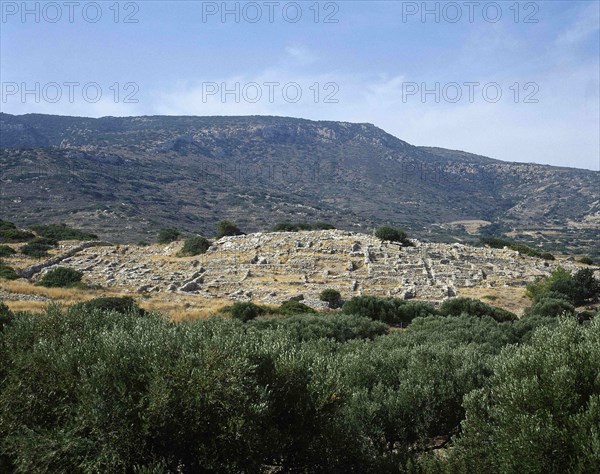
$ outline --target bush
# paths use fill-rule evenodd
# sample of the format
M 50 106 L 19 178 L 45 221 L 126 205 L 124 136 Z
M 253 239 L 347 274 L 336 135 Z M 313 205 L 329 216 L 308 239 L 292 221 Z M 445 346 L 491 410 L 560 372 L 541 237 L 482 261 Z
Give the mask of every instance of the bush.
M 334 289 L 325 289 L 320 293 L 319 298 L 320 300 L 328 303 L 330 308 L 337 308 L 341 306 L 342 300 L 341 295 L 339 291 Z
M 556 329 L 540 328 L 534 335 L 530 344 L 507 348 L 493 363 L 493 373 L 486 387 L 474 391 L 465 397 L 466 418 L 463 424 L 463 433 L 451 455 L 462 460 L 470 472 L 544 472 L 551 473 L 574 472 L 597 472 L 600 467 L 598 447 L 600 443 L 599 423 L 600 417 L 600 393 L 597 376 L 600 359 L 600 320 L 593 320 L 587 325 L 580 325 L 574 320 L 561 319 Z
M 4 329 L 4 328 L 14 320 L 14 315 L 5 303 L 0 299 L 0 334 Z M 1 467 L 1 462 L 0 465 Z
M 125 297 L 98 297 L 85 302 L 74 305 L 71 310 L 91 312 L 95 310 L 106 311 L 112 311 L 124 314 L 135 312 L 142 314 L 146 312 L 138 306 L 133 297 L 127 296 Z
M 13 223 L 12 222 L 1 219 L 0 220 L 0 231 L 12 229 L 16 229 L 16 225 Z
M 559 267 L 555 270 L 554 270 L 550 276 L 536 279 L 536 281 L 528 285 L 526 289 L 528 296 L 533 299 L 550 290 L 551 285 L 557 280 L 566 279 L 571 279 L 572 277 L 571 273 L 563 268 Z
M 40 258 L 49 256 L 48 251 L 58 245 L 58 241 L 54 239 L 45 237 L 36 237 L 20 248 L 20 252 L 25 255 L 35 258 Z
M 178 256 L 184 257 L 193 256 L 206 253 L 206 252 L 210 246 L 210 242 L 206 238 L 199 236 L 194 236 L 186 240 L 180 252 L 178 252 Z
M 379 227 L 375 232 L 375 236 L 381 240 L 401 243 L 404 246 L 410 246 L 414 245 L 408 240 L 406 233 L 402 230 L 387 226 Z
M 491 237 L 481 237 L 480 242 L 485 245 L 495 248 L 501 249 L 505 247 L 517 251 L 521 254 L 544 259 L 547 260 L 555 260 L 555 257 L 551 254 L 547 252 L 540 252 L 526 245 L 519 243 L 507 240 Z
M 591 269 L 582 269 L 577 271 L 573 277 L 573 278 L 577 285 L 579 285 L 581 289 L 581 303 L 589 300 L 594 300 L 600 297 L 600 281 L 594 277 L 594 271 Z
M 60 267 L 48 271 L 36 285 L 47 287 L 62 287 L 66 288 L 78 286 L 80 284 L 83 274 L 80 272 L 70 268 Z
M 346 302 L 342 308 L 342 313 L 362 316 L 373 320 L 395 325 L 407 325 L 414 319 L 418 317 L 423 317 L 436 314 L 435 308 L 430 303 L 418 301 L 407 301 L 395 298 L 385 298 L 370 296 L 357 296 Z
M 19 278 L 18 274 L 17 274 L 13 268 L 9 266 L 2 262 L 0 262 L 0 279 L 10 280 L 14 280 Z
M 594 263 L 594 262 L 590 257 L 584 256 L 585 257 L 581 257 L 579 260 L 580 263 L 588 265 L 593 265 Z
M 557 317 L 563 315 L 573 316 L 575 313 L 575 307 L 570 302 L 565 299 L 544 298 L 540 298 L 531 306 L 525 309 L 523 316 L 526 317 L 532 316 L 551 317 Z
M 335 229 L 335 226 L 324 222 L 318 222 L 310 224 L 308 223 L 299 223 L 283 222 L 277 224 L 272 228 L 272 232 L 293 232 L 315 230 L 331 230 Z
M 314 309 L 304 304 L 294 300 L 284 301 L 277 309 L 276 312 L 280 314 L 286 315 L 290 315 L 312 313 L 317 313 Z
M 56 240 L 74 240 L 87 241 L 97 239 L 97 235 L 74 228 L 72 228 L 63 223 L 58 224 L 34 225 L 29 227 L 40 236 Z
M 177 229 L 171 228 L 163 228 L 158 232 L 157 242 L 160 244 L 168 244 L 177 240 L 182 235 Z
M 566 279 L 555 280 L 550 286 L 546 295 L 549 293 L 555 293 L 562 294 L 569 302 L 575 306 L 579 306 L 585 300 L 583 287 L 573 278 Z
M 0 245 L 0 257 L 4 256 L 4 257 L 13 255 L 17 253 L 14 249 L 6 245 Z
M 479 317 L 488 316 L 499 322 L 515 321 L 517 319 L 516 315 L 506 310 L 489 305 L 479 300 L 469 298 L 460 297 L 456 298 L 452 298 L 444 301 L 438 310 L 438 313 L 443 316 L 458 316 L 462 314 Z
M 232 318 L 240 321 L 245 322 L 249 321 L 259 316 L 263 315 L 267 312 L 265 308 L 255 304 L 251 302 L 236 302 L 230 307 L 228 307 L 228 310 L 231 314 Z
M 377 336 L 387 334 L 388 330 L 385 324 L 361 317 L 335 314 L 325 315 L 304 314 L 288 316 L 283 318 L 265 317 L 254 319 L 251 323 L 251 327 L 260 330 L 280 330 L 291 336 L 298 341 L 306 341 L 326 338 L 333 339 L 338 342 L 344 342 L 355 339 L 372 339 Z
M 12 228 L 6 228 L 1 230 L 0 231 L 0 242 L 9 243 L 15 243 L 26 242 L 36 236 L 33 233 Z
M 219 239 L 226 236 L 230 236 L 243 235 L 243 232 L 233 223 L 224 219 L 217 224 L 217 239 Z

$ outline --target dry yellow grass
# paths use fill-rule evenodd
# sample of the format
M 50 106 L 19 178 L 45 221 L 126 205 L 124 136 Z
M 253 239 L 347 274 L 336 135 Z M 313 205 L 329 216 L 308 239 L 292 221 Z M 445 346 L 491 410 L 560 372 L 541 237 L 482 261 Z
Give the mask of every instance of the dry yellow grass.
M 48 302 L 30 301 L 22 301 L 4 300 L 3 302 L 14 312 L 25 311 L 35 313 L 40 313 L 44 311 L 48 305 Z
M 479 299 L 491 305 L 505 309 L 521 316 L 525 308 L 531 305 L 531 300 L 525 295 L 526 289 L 521 287 L 498 287 L 496 288 L 460 288 L 457 290 L 458 296 L 474 298 Z

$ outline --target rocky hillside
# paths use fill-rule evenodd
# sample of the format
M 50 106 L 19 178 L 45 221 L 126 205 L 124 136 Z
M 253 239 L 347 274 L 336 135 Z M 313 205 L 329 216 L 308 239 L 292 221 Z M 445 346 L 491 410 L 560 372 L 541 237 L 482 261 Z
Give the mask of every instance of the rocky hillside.
M 232 219 L 246 232 L 264 230 L 281 221 L 328 221 L 343 229 L 360 230 L 387 223 L 406 227 L 412 235 L 431 240 L 469 239 L 462 222 L 476 221 L 496 224 L 495 234 L 513 232 L 517 238 L 545 246 L 547 250 L 565 248 L 581 253 L 591 253 L 597 240 L 600 220 L 599 172 L 521 163 L 507 163 L 463 152 L 413 146 L 369 124 L 312 121 L 278 117 L 107 117 L 98 119 L 41 115 L 0 115 L 1 216 L 25 226 L 39 222 L 65 222 L 90 229 L 103 238 L 122 241 L 151 240 L 159 227 L 174 226 L 189 231 L 212 235 L 217 220 Z M 526 161 L 526 156 L 514 158 Z

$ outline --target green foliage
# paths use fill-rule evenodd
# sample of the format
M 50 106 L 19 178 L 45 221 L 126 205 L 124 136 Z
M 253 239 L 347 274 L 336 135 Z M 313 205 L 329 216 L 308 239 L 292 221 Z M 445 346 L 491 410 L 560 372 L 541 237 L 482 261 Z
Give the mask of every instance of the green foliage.
M 1 219 L 0 220 L 0 231 L 2 231 L 12 229 L 16 229 L 16 225 L 13 223 L 12 222 Z
M 243 233 L 233 222 L 226 220 L 221 220 L 217 225 L 217 233 L 216 237 L 219 239 L 225 236 L 230 236 L 243 235 Z
M 15 228 L 5 228 L 0 230 L 0 242 L 11 243 L 27 242 L 29 240 L 34 238 L 36 236 L 32 233 L 27 231 L 23 231 Z
M 591 257 L 583 256 L 585 257 L 581 257 L 579 260 L 580 263 L 588 265 L 593 265 L 594 263 L 593 259 L 589 258 Z
M 18 274 L 17 274 L 13 268 L 3 262 L 0 261 L 0 279 L 10 280 L 14 280 L 19 278 Z
M 207 251 L 210 246 L 210 242 L 205 238 L 201 236 L 196 236 L 186 239 L 182 249 L 177 255 L 181 257 L 193 256 L 203 254 Z
M 573 278 L 577 285 L 579 285 L 581 289 L 581 303 L 589 300 L 594 300 L 600 297 L 600 281 L 594 277 L 594 273 L 593 269 L 582 269 L 577 271 L 573 277 Z
M 0 245 L 0 257 L 4 256 L 4 257 L 13 255 L 17 253 L 14 249 L 6 245 Z
M 94 310 L 105 311 L 114 311 L 123 314 L 134 312 L 142 314 L 146 312 L 138 306 L 133 297 L 128 296 L 124 297 L 100 297 L 92 299 L 83 303 L 76 304 L 71 307 L 71 310 L 79 311 L 82 310 L 86 312 L 93 312 Z
M 23 314 L 7 327 L 0 348 L 0 448 L 17 472 L 124 472 L 138 466 L 131 472 L 292 472 L 397 472 L 427 449 L 430 437 L 454 433 L 464 416 L 463 395 L 483 385 L 493 354 L 506 338 L 499 342 L 500 326 L 488 319 L 475 320 L 478 336 L 460 341 L 468 327 L 460 318 L 435 318 L 406 332 L 384 335 L 385 325 L 348 315 L 289 317 L 275 322 L 258 320 L 245 324 L 225 318 L 174 324 L 153 314 L 141 319 L 132 313 L 90 312 L 81 306 L 64 315 L 54 306 L 41 315 Z
M 399 325 L 407 325 L 414 319 L 418 317 L 423 317 L 436 314 L 435 308 L 430 303 L 418 301 L 407 301 L 395 298 L 386 298 L 371 296 L 357 296 L 346 302 L 342 308 L 342 312 L 345 314 L 357 315 L 388 324 Z
M 325 289 L 320 293 L 319 298 L 320 300 L 328 303 L 330 308 L 336 308 L 340 307 L 342 299 L 341 295 L 339 291 L 334 289 Z
M 536 301 L 549 298 L 550 293 L 554 299 L 558 294 L 575 306 L 581 305 L 587 301 L 594 300 L 600 296 L 600 282 L 595 278 L 593 269 L 581 269 L 573 275 L 569 272 L 559 267 L 548 277 L 538 280 L 527 287 L 527 293 Z
M 72 228 L 63 223 L 58 224 L 35 225 L 29 227 L 36 233 L 40 236 L 56 240 L 76 240 L 85 241 L 97 239 L 97 235 L 80 230 L 81 229 Z
M 598 472 L 600 468 L 600 389 L 597 376 L 600 363 L 600 320 L 593 320 L 587 325 L 578 325 L 575 320 L 562 319 L 555 329 L 541 328 L 535 333 L 530 344 L 506 349 L 492 365 L 493 373 L 487 385 L 467 395 L 465 399 L 466 419 L 463 423 L 463 433 L 452 455 L 470 466 L 470 472 L 536 472 L 553 473 L 576 472 Z
M 79 286 L 83 275 L 81 272 L 70 268 L 58 267 L 51 270 L 43 276 L 41 280 L 36 285 L 47 287 L 62 287 L 66 288 L 70 287 Z
M 517 319 L 516 315 L 506 310 L 489 305 L 481 301 L 475 299 L 459 297 L 460 298 L 452 298 L 443 302 L 438 311 L 441 316 L 458 316 L 462 314 L 479 317 L 488 316 L 499 322 L 515 321 Z
M 277 224 L 272 228 L 272 232 L 293 232 L 315 230 L 330 230 L 335 229 L 335 226 L 324 222 L 308 223 L 301 223 L 283 222 Z
M 229 312 L 233 318 L 240 321 L 245 322 L 249 321 L 259 316 L 266 314 L 267 310 L 263 307 L 255 304 L 251 302 L 237 302 L 229 307 L 222 309 L 222 312 Z
M 160 229 L 157 238 L 157 242 L 160 244 L 167 244 L 176 241 L 182 234 L 176 229 L 172 228 L 164 228 Z
M 282 318 L 266 317 L 254 319 L 251 323 L 251 327 L 260 330 L 281 330 L 298 341 L 306 341 L 318 339 L 333 339 L 338 342 L 344 342 L 354 339 L 372 339 L 377 336 L 387 334 L 388 330 L 385 324 L 361 317 L 336 314 L 323 315 L 311 314 L 301 314 Z
M 575 314 L 575 307 L 568 301 L 564 298 L 554 298 L 546 297 L 544 298 L 540 298 L 531 306 L 525 309 L 524 313 L 524 317 L 535 315 L 545 317 L 557 317 L 563 315 L 569 315 L 571 316 Z
M 386 241 L 397 242 L 405 246 L 413 246 L 413 244 L 409 241 L 406 233 L 402 230 L 387 226 L 379 227 L 375 232 L 375 236 L 380 239 Z
M 49 257 L 48 250 L 56 247 L 58 245 L 58 241 L 52 238 L 42 237 L 35 237 L 26 244 L 20 247 L 19 251 L 23 254 L 35 258 Z
M 517 251 L 521 254 L 544 259 L 547 260 L 555 260 L 555 257 L 551 254 L 547 252 L 540 252 L 526 245 L 511 241 L 497 238 L 493 237 L 481 237 L 479 241 L 483 244 L 493 248 L 501 249 L 505 247 Z
M 554 270 L 550 276 L 536 279 L 536 281 L 532 283 L 527 286 L 527 294 L 530 298 L 534 299 L 544 293 L 550 290 L 551 286 L 555 281 L 563 279 L 569 279 L 573 277 L 570 272 L 559 266 L 556 270 Z
M 304 304 L 294 300 L 290 300 L 284 302 L 279 306 L 275 312 L 284 315 L 291 315 L 312 313 L 316 313 L 316 311 L 310 307 Z
M 0 299 L 0 334 L 4 329 L 4 328 L 14 320 L 14 315 L 5 303 Z M 1 460 L 0 465 L 1 467 Z

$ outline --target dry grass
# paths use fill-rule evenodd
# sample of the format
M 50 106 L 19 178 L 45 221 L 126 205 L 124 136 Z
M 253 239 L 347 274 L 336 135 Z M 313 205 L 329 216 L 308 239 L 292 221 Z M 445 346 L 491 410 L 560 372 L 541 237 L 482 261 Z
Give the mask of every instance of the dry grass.
M 2 300 L 13 312 L 17 312 L 24 311 L 35 313 L 41 313 L 45 310 L 48 305 L 48 302 L 32 301 L 24 301 Z
M 458 296 L 465 297 L 475 298 L 494 306 L 502 308 L 521 316 L 525 308 L 531 305 L 531 300 L 525 295 L 526 289 L 522 287 L 498 287 L 496 288 L 459 288 L 457 292 Z

